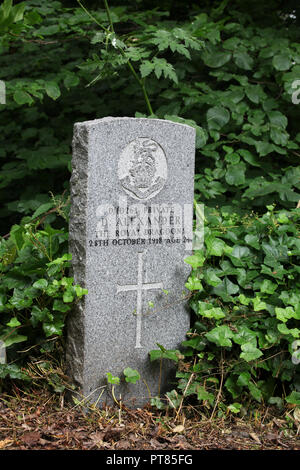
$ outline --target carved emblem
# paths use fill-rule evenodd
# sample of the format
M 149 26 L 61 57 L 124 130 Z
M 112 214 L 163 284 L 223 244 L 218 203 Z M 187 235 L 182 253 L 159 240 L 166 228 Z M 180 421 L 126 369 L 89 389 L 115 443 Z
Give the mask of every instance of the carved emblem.
M 161 146 L 153 140 L 148 138 L 137 138 L 126 146 L 120 157 L 119 166 L 119 177 L 122 187 L 127 194 L 136 199 L 145 200 L 153 197 L 159 193 L 165 184 L 167 177 L 167 164 L 165 154 Z

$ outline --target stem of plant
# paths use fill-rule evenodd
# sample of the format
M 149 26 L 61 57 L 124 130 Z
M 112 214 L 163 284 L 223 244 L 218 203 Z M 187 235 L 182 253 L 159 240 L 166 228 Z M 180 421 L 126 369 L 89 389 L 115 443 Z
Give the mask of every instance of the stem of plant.
M 119 407 L 120 405 L 117 399 L 116 400 L 115 392 L 115 388 L 113 384 L 112 389 L 112 395 L 115 402 Z
M 224 377 L 224 362 L 223 351 L 221 351 L 221 357 L 220 364 L 221 374 L 220 385 L 218 393 L 216 399 L 212 413 L 210 418 L 209 421 L 212 421 L 214 417 L 215 413 L 216 410 L 221 397 L 222 390 Z
M 161 356 L 160 361 L 160 365 L 159 376 L 158 391 L 158 398 L 160 395 L 161 384 L 162 376 L 162 363 L 163 359 Z
M 175 421 L 179 418 L 183 403 L 185 397 L 189 387 L 195 375 L 194 371 L 190 376 L 186 386 L 184 390 L 178 411 L 176 411 L 176 416 Z M 195 367 L 196 362 L 196 358 L 195 357 L 193 366 Z
M 110 10 L 108 4 L 107 0 L 104 0 L 105 10 L 106 8 L 107 15 L 110 25 L 111 32 L 114 32 L 114 28 L 113 23 L 111 16 Z
M 134 77 L 137 81 L 141 87 L 142 89 L 145 100 L 148 110 L 149 114 L 152 115 L 154 114 L 153 111 L 148 95 L 146 90 L 144 81 L 141 79 L 140 79 L 130 61 L 129 59 L 127 63 L 127 64 L 132 73 Z M 121 50 L 123 54 L 124 56 L 124 51 L 122 50 Z
M 110 33 L 110 31 L 98 22 L 94 16 L 83 6 L 80 0 L 77 0 L 77 1 L 80 6 L 85 12 L 99 27 L 105 31 L 105 32 Z
M 151 398 L 151 394 L 150 389 L 146 381 L 143 379 L 143 381 L 147 389 L 149 397 L 149 400 L 151 400 L 152 396 Z
M 104 3 L 108 19 L 110 25 L 110 29 L 106 28 L 98 22 L 94 16 L 84 7 L 80 0 L 76 0 L 80 6 L 91 19 L 103 30 L 108 34 L 114 33 L 114 28 L 112 19 L 109 7 L 107 0 L 104 0 Z M 135 70 L 129 59 L 128 58 L 127 64 L 132 74 L 139 84 L 143 92 L 144 97 L 149 114 L 152 115 L 154 114 L 148 95 L 146 90 L 144 80 L 140 79 Z M 125 53 L 121 47 L 117 47 L 123 56 L 125 56 Z
M 129 59 L 128 58 L 127 63 L 127 64 L 132 74 L 139 84 L 143 92 L 144 97 L 147 107 L 148 111 L 150 115 L 154 114 L 152 108 L 148 95 L 146 90 L 144 80 L 140 79 L 135 70 Z M 114 28 L 112 19 L 109 6 L 107 0 L 104 0 L 104 3 L 107 15 L 108 20 L 110 24 L 110 28 L 111 32 L 114 32 Z M 122 55 L 125 56 L 125 53 L 121 47 L 119 47 L 119 49 Z M 78 0 L 79 3 L 80 0 Z

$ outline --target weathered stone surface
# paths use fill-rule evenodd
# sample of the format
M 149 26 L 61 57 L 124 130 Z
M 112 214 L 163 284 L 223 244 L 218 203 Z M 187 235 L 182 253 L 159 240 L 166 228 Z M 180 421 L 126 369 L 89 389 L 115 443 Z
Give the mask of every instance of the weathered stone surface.
M 0 364 L 5 364 L 6 362 L 6 349 L 5 344 L 4 342 L 0 340 Z
M 186 293 L 184 286 L 190 270 L 183 259 L 190 255 L 192 220 L 195 130 L 188 126 L 158 119 L 106 118 L 75 124 L 74 130 L 71 190 L 70 247 L 75 283 L 87 288 L 89 292 L 69 316 L 67 355 L 67 361 L 70 375 L 84 396 L 95 402 L 103 392 L 98 403 L 111 403 L 111 396 L 106 378 L 107 371 L 122 378 L 124 368 L 129 367 L 138 370 L 142 378 L 137 384 L 123 383 L 115 387 L 117 399 L 122 394 L 122 401 L 129 406 L 140 406 L 149 401 L 149 389 L 152 396 L 157 396 L 159 384 L 159 364 L 149 362 L 149 350 L 158 349 L 157 342 L 168 349 L 178 349 L 189 327 L 189 315 L 184 297 Z M 161 391 L 171 387 L 172 366 L 164 362 Z

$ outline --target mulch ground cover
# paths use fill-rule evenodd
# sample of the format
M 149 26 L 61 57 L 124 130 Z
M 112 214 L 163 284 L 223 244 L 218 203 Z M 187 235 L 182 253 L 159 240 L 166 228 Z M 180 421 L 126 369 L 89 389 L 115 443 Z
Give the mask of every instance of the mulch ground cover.
M 133 410 L 116 408 L 96 409 L 87 412 L 77 406 L 64 403 L 63 397 L 39 390 L 29 394 L 19 391 L 12 396 L 5 394 L 0 395 L 0 450 L 31 450 L 35 449 L 56 450 L 135 450 L 213 450 L 219 449 L 238 450 L 300 450 L 300 423 L 292 416 L 295 410 L 291 410 L 287 420 L 285 415 L 273 416 L 268 408 L 253 418 L 239 418 L 230 415 L 226 419 L 215 418 L 211 420 L 192 406 L 185 408 L 179 417 L 171 410 L 162 413 L 151 408 Z

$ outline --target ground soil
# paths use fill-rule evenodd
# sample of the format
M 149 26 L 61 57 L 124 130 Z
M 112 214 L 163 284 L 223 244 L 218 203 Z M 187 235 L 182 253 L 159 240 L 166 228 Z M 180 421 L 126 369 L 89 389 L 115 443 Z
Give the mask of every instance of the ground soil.
M 217 449 L 240 450 L 300 450 L 300 424 L 293 409 L 281 415 L 268 408 L 248 417 L 241 418 L 230 415 L 224 418 L 215 417 L 211 420 L 202 411 L 190 406 L 183 409 L 178 417 L 173 410 L 160 412 L 152 408 L 132 410 L 116 408 L 97 409 L 91 410 L 87 413 L 79 406 L 73 406 L 65 403 L 63 396 L 38 389 L 27 393 L 16 389 L 12 395 L 0 393 L 0 450 L 30 450 L 34 449 L 61 450 L 77 449 L 82 450 L 163 450 L 213 450 Z

